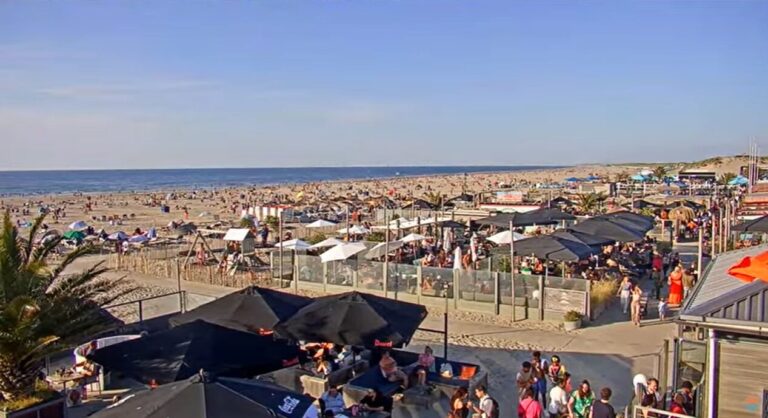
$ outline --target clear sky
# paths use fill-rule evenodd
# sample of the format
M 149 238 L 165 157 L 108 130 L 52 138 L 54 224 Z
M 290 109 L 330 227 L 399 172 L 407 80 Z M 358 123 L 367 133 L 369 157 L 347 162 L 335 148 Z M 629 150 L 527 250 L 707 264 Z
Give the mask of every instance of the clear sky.
M 390 0 L 66 1 L 0 0 L 0 169 L 222 167 L 349 165 L 522 164 L 682 160 L 745 152 L 750 137 L 768 141 L 768 1 L 704 1 Z

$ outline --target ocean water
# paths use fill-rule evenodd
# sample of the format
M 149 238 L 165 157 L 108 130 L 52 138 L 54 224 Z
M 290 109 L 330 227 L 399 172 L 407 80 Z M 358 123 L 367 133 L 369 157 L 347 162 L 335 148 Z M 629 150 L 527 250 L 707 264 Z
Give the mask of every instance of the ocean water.
M 254 185 L 288 184 L 325 181 L 357 179 L 386 178 L 400 176 L 412 176 L 526 170 L 548 167 L 534 166 L 423 166 L 421 167 L 342 167 L 266 168 L 187 169 L 117 170 L 28 171 L 0 171 L 0 195 L 27 195 L 83 192 L 100 192 L 199 189 L 233 186 Z

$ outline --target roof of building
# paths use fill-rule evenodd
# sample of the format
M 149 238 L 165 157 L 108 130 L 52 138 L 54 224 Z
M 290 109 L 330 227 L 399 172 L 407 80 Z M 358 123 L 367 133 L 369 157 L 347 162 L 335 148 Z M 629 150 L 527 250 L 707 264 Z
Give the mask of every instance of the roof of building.
M 226 233 L 223 240 L 228 241 L 242 241 L 248 238 L 254 238 L 249 229 L 243 228 L 230 228 Z
M 755 256 L 768 250 L 768 244 L 741 249 L 720 254 L 708 266 L 690 298 L 685 304 L 679 317 L 684 321 L 710 322 L 737 321 L 743 324 L 750 323 L 763 327 L 768 321 L 768 282 L 760 280 L 750 283 L 739 280 L 728 274 L 728 269 L 744 257 Z

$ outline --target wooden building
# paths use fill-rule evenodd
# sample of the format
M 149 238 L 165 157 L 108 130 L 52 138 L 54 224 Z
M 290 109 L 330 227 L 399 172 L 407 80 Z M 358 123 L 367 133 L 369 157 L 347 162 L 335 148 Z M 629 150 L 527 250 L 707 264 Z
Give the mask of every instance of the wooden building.
M 678 340 L 675 358 L 676 366 L 673 377 L 677 388 L 684 380 L 690 380 L 697 388 L 697 417 L 752 418 L 768 418 L 768 281 L 768 277 L 749 283 L 737 279 L 728 274 L 728 269 L 745 257 L 753 257 L 768 250 L 768 244 L 720 254 L 709 265 L 684 306 L 677 320 L 684 331 L 684 337 Z

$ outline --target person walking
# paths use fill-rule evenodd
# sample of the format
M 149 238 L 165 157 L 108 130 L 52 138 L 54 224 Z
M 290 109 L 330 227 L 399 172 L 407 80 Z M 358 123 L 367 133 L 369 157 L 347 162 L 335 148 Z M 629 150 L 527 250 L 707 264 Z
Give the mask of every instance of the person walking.
M 632 288 L 632 283 L 630 280 L 629 276 L 624 276 L 620 284 L 619 289 L 619 294 L 621 302 L 622 311 L 625 315 L 629 313 L 630 300 L 630 296 Z
M 640 327 L 641 313 L 641 298 L 643 292 L 639 285 L 635 285 L 632 290 L 631 295 L 631 316 L 633 324 Z
M 451 398 L 450 404 L 451 406 L 450 418 L 467 418 L 469 414 L 468 401 L 468 393 L 467 389 L 463 387 L 459 387 L 454 393 Z
M 568 406 L 569 400 L 568 393 L 565 389 L 566 380 L 557 378 L 553 382 L 553 386 L 549 393 L 549 397 L 550 401 L 547 409 L 550 416 L 550 418 L 565 418 L 569 416 L 568 411 Z
M 532 369 L 532 364 L 527 361 L 522 363 L 521 370 L 517 373 L 516 380 L 518 388 L 518 399 L 522 400 L 525 395 L 527 389 L 532 389 L 534 382 L 534 375 Z
M 613 407 L 609 402 L 612 395 L 611 388 L 605 387 L 600 390 L 600 400 L 592 404 L 591 412 L 590 413 L 589 418 L 616 418 L 616 413 Z
M 534 351 L 532 354 L 532 361 L 531 361 L 534 380 L 533 386 L 534 392 L 534 398 L 538 401 L 540 401 L 542 406 L 547 405 L 547 383 L 548 365 L 547 361 L 543 359 L 540 351 Z
M 529 387 L 525 391 L 521 400 L 518 405 L 518 418 L 542 418 L 543 411 L 541 406 L 538 401 L 534 397 L 534 393 L 533 389 Z

